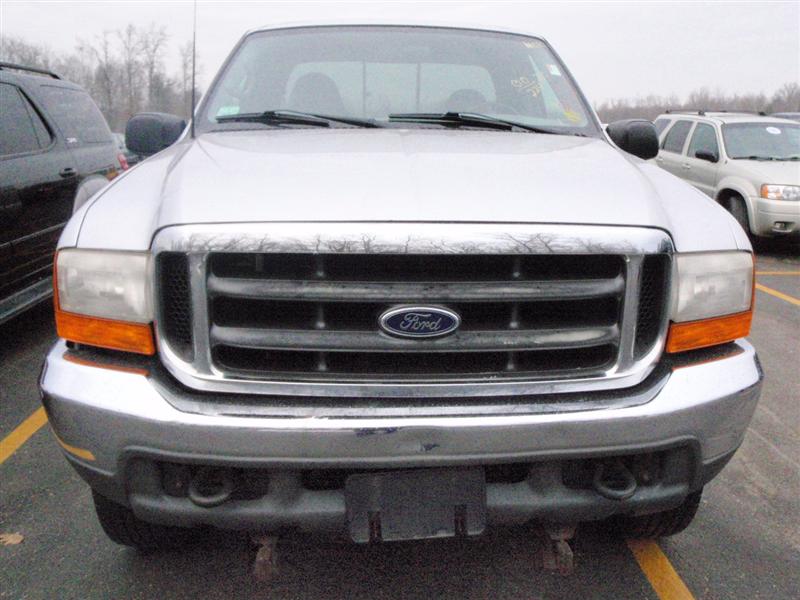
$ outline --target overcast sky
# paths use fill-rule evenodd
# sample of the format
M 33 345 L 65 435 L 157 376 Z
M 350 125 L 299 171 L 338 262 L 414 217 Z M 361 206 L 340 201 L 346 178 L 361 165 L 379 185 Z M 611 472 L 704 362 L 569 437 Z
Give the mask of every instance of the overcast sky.
M 201 82 L 207 84 L 243 31 L 263 25 L 283 22 L 356 18 L 419 19 L 517 28 L 546 37 L 561 55 L 593 103 L 611 98 L 677 94 L 682 97 L 700 87 L 727 92 L 772 92 L 784 82 L 800 80 L 800 1 L 784 2 L 722 2 L 686 3 L 654 2 L 566 2 L 548 3 L 526 2 L 241 2 L 199 1 L 197 8 L 197 45 L 202 67 Z M 152 22 L 166 25 L 172 41 L 167 61 L 170 70 L 178 71 L 178 46 L 192 36 L 192 3 L 171 1 L 101 2 L 0 0 L 0 35 L 16 36 L 35 43 L 45 43 L 55 51 L 72 52 L 77 38 L 91 39 L 105 30 L 115 30 L 130 23 L 146 26 Z

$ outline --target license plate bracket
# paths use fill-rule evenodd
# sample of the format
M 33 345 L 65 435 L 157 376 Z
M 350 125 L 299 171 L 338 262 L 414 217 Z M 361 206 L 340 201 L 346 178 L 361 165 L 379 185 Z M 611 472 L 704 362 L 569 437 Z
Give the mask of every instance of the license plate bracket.
M 345 484 L 345 496 L 348 527 L 351 538 L 356 542 L 414 540 L 432 538 L 477 535 L 484 531 L 486 523 L 486 486 L 484 469 L 471 468 L 439 468 L 354 474 L 347 478 Z

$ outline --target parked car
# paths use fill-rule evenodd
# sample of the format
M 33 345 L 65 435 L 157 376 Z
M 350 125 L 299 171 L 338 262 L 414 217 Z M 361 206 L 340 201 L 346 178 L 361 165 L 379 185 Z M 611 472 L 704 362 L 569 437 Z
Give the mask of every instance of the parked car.
M 118 150 L 120 153 L 120 160 L 123 164 L 123 167 L 126 169 L 138 163 L 141 159 L 138 155 L 127 148 L 125 141 L 125 135 L 122 133 L 115 133 L 113 135 L 116 142 Z
M 741 443 L 760 394 L 762 374 L 755 351 L 746 340 L 752 315 L 753 257 L 749 240 L 725 209 L 646 160 L 659 152 L 653 123 L 637 120 L 610 123 L 606 134 L 566 67 L 543 39 L 518 32 L 434 26 L 312 25 L 259 29 L 244 36 L 198 107 L 192 127 L 161 113 L 136 115 L 125 128 L 129 148 L 150 157 L 76 213 L 61 237 L 57 260 L 57 342 L 47 356 L 40 386 L 48 417 L 67 458 L 91 486 L 100 524 L 115 542 L 144 548 L 177 542 L 202 525 L 272 534 L 288 528 L 348 533 L 358 543 L 480 534 L 487 525 L 542 521 L 555 540 L 567 539 L 578 522 L 613 518 L 617 530 L 639 538 L 674 534 L 690 524 L 705 484 L 718 474 Z
M 772 117 L 786 119 L 800 122 L 800 112 L 782 112 L 780 113 L 774 113 L 771 115 Z
M 0 63 L 0 201 L 0 324 L 51 295 L 52 289 L 51 273 L 56 242 L 65 224 L 72 214 L 76 199 L 87 198 L 114 177 L 121 170 L 120 158 L 106 121 L 86 91 L 50 72 L 8 63 Z
M 656 161 L 662 168 L 687 181 L 727 209 L 749 235 L 759 236 L 800 238 L 800 124 L 781 119 L 744 113 L 700 112 L 673 112 L 661 115 L 654 121 L 660 133 L 660 150 Z

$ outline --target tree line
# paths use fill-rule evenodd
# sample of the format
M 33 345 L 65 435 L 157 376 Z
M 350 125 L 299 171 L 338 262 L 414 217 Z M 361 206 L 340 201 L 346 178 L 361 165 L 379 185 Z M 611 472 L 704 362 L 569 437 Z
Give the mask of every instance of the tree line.
M 770 96 L 763 93 L 727 94 L 721 91 L 712 92 L 704 88 L 691 92 L 684 101 L 675 95 L 667 96 L 650 95 L 633 99 L 616 99 L 596 104 L 595 108 L 601 120 L 606 123 L 628 118 L 643 118 L 652 120 L 667 110 L 702 110 L 711 111 L 715 110 L 761 112 L 768 114 L 776 112 L 800 112 L 800 83 L 790 82 L 784 84 Z
M 191 113 L 192 91 L 192 42 L 188 41 L 175 48 L 165 27 L 152 24 L 146 27 L 140 27 L 130 24 L 122 29 L 105 32 L 91 39 L 78 39 L 74 51 L 68 54 L 56 53 L 45 44 L 32 44 L 16 37 L 3 35 L 0 41 L 0 61 L 50 70 L 65 79 L 79 84 L 89 92 L 103 113 L 113 131 L 123 131 L 128 119 L 137 112 L 148 111 L 168 112 L 188 118 Z M 179 55 L 178 72 L 168 73 L 164 62 L 167 54 L 177 49 Z M 196 99 L 201 95 L 196 89 Z

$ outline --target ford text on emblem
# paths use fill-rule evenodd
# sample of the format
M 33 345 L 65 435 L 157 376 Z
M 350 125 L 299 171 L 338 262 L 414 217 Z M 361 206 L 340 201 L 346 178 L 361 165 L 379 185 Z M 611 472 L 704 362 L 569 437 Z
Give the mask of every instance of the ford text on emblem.
M 382 314 L 379 322 L 382 329 L 386 332 L 396 336 L 416 338 L 424 338 L 442 336 L 454 332 L 460 324 L 460 318 L 458 314 L 448 309 L 426 306 L 409 306 L 390 309 Z

